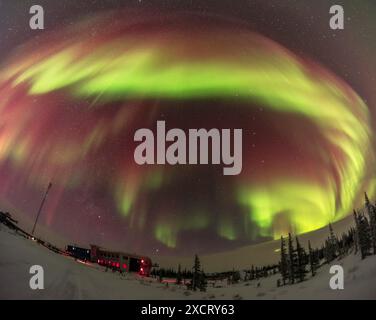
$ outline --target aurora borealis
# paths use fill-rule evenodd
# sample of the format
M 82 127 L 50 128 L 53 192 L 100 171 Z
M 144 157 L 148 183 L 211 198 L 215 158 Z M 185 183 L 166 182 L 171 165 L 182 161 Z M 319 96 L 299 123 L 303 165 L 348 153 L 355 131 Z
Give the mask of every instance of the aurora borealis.
M 68 238 L 86 244 L 94 242 L 108 246 L 114 244 L 125 249 L 149 250 L 156 248 L 176 253 L 203 250 L 209 252 L 279 237 L 289 231 L 301 233 L 318 229 L 349 214 L 366 190 L 373 197 L 374 178 L 368 169 L 374 164 L 372 117 L 371 108 L 348 83 L 318 61 L 299 54 L 243 23 L 217 16 L 181 12 L 130 12 L 126 10 L 91 14 L 63 27 L 54 29 L 12 50 L 2 62 L 0 70 L 0 151 L 1 200 L 32 218 L 45 187 L 52 180 L 53 186 L 40 223 Z M 154 128 L 157 120 L 165 120 L 170 128 L 243 128 L 243 171 L 237 176 L 222 176 L 222 166 L 171 166 L 167 165 L 139 166 L 134 162 L 134 132 L 140 128 Z

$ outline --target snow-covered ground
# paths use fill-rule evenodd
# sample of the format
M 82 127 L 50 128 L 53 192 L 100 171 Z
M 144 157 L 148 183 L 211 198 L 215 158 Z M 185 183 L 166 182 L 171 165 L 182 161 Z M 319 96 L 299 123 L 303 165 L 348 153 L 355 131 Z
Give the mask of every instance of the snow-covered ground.
M 340 261 L 332 262 L 343 266 L 345 274 L 344 290 L 330 290 L 329 285 L 329 266 L 321 267 L 316 276 L 296 285 L 280 287 L 275 286 L 280 275 L 276 275 L 257 281 L 241 282 L 234 285 L 227 285 L 227 281 L 213 283 L 209 283 L 207 292 L 195 292 L 187 291 L 185 287 L 172 284 L 160 283 L 151 278 L 140 278 L 135 275 L 129 275 L 122 277 L 117 273 L 105 272 L 103 268 L 95 264 L 82 264 L 70 258 L 54 253 L 32 241 L 25 239 L 0 224 L 0 299 L 376 299 L 376 255 L 361 261 L 359 256 L 351 255 Z M 45 290 L 31 290 L 29 286 L 30 277 L 29 270 L 32 265 L 40 265 L 44 268 L 45 284 Z

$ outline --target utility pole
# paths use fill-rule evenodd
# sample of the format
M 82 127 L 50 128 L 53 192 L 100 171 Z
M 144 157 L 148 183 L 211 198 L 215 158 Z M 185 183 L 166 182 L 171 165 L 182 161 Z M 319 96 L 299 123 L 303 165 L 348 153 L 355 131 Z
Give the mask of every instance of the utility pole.
M 37 215 L 32 231 L 32 235 L 34 235 L 34 233 L 37 223 L 38 219 L 44 204 L 50 189 L 51 189 L 52 185 L 51 181 L 48 186 L 44 196 L 43 198 L 37 214 Z

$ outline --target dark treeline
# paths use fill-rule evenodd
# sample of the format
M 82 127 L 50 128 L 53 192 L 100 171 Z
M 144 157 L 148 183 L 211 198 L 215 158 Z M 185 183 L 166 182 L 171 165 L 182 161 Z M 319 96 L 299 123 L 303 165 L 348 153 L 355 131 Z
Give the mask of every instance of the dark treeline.
M 353 252 L 356 254 L 360 252 L 362 260 L 372 254 L 376 254 L 376 204 L 372 204 L 369 200 L 367 194 L 365 194 L 365 207 L 358 211 L 354 210 L 355 227 L 351 227 L 347 232 L 338 237 L 335 235 L 331 224 L 329 224 L 329 235 L 324 244 L 319 248 L 313 249 L 310 242 L 308 242 L 308 252 L 300 245 L 298 237 L 293 238 L 290 233 L 287 238 L 281 237 L 281 258 L 279 264 L 279 271 L 282 277 L 277 282 L 277 286 L 296 283 L 304 281 L 309 276 L 314 277 L 318 269 L 325 264 L 329 264 L 336 259 L 339 260 Z
M 172 268 L 153 268 L 150 275 L 155 278 L 160 278 L 158 279 L 163 280 L 165 278 L 177 278 L 179 271 L 176 270 Z M 192 271 L 185 269 L 180 271 L 180 277 L 183 279 L 192 279 L 193 273 Z
M 180 264 L 176 272 L 173 268 L 166 269 L 162 268 L 156 269 L 152 269 L 151 274 L 152 277 L 158 278 L 158 280 L 162 283 L 164 278 L 171 278 L 176 279 L 176 284 L 182 284 L 186 285 L 187 289 L 193 290 L 194 291 L 198 290 L 202 291 L 206 291 L 207 284 L 207 280 L 212 278 L 208 275 L 202 270 L 200 260 L 197 253 L 194 258 L 194 264 L 191 271 L 186 269 L 182 270 Z
M 354 211 L 355 227 L 351 227 L 348 231 L 343 233 L 339 236 L 335 235 L 332 225 L 328 226 L 329 235 L 321 247 L 313 248 L 309 240 L 306 248 L 301 244 L 298 237 L 290 234 L 286 237 L 281 236 L 280 255 L 280 259 L 279 263 L 273 265 L 259 266 L 252 265 L 249 269 L 241 270 L 235 270 L 206 274 L 201 270 L 199 258 L 196 254 L 194 260 L 194 265 L 191 270 L 181 270 L 180 264 L 176 270 L 172 268 L 168 269 L 161 268 L 152 270 L 151 275 L 157 278 L 162 282 L 164 278 L 169 278 L 176 279 L 176 284 L 185 284 L 188 289 L 196 290 L 198 288 L 204 291 L 207 284 L 207 280 L 215 281 L 227 280 L 228 284 L 232 284 L 242 281 L 248 281 L 259 280 L 278 273 L 282 276 L 277 281 L 277 286 L 292 284 L 304 281 L 309 277 L 314 277 L 321 266 L 329 264 L 336 259 L 339 260 L 353 252 L 355 254 L 360 253 L 362 260 L 372 254 L 376 254 L 376 203 L 372 204 L 369 200 L 367 194 L 365 194 L 365 206 L 360 210 Z

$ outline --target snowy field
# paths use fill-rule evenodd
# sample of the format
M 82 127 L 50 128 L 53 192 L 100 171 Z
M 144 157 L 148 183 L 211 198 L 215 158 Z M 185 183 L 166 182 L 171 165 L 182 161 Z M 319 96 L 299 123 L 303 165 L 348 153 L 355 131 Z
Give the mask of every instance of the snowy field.
M 151 278 L 140 278 L 136 275 L 121 276 L 117 273 L 107 272 L 96 264 L 85 264 L 75 261 L 71 258 L 56 254 L 32 241 L 25 239 L 2 225 L 0 225 L 0 299 L 376 299 L 376 256 L 372 256 L 363 261 L 357 256 L 351 255 L 340 261 L 336 261 L 332 264 L 341 264 L 344 268 L 345 275 L 344 290 L 330 290 L 329 285 L 329 266 L 325 266 L 319 269 L 317 275 L 313 278 L 295 285 L 277 288 L 276 284 L 279 274 L 257 281 L 240 282 L 234 285 L 228 285 L 225 281 L 208 284 L 207 292 L 195 292 L 187 291 L 185 287 L 176 285 L 172 283 L 160 283 Z M 32 265 L 40 265 L 44 268 L 45 278 L 45 290 L 30 290 L 29 281 L 31 277 L 29 270 Z

